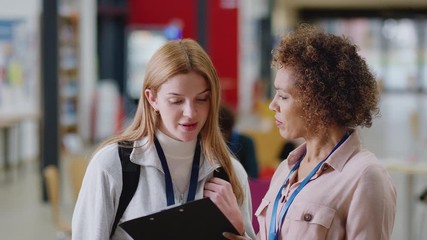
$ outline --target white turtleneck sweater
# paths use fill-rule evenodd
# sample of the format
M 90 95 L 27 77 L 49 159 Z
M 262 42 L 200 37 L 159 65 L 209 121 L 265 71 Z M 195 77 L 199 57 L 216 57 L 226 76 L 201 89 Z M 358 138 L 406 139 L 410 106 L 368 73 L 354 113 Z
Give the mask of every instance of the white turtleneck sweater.
M 168 136 L 159 130 L 156 132 L 156 136 L 162 148 L 165 155 L 168 166 L 172 179 L 174 188 L 182 195 L 188 189 L 191 173 L 193 159 L 197 138 L 191 141 L 187 142 L 183 142 L 172 138 Z

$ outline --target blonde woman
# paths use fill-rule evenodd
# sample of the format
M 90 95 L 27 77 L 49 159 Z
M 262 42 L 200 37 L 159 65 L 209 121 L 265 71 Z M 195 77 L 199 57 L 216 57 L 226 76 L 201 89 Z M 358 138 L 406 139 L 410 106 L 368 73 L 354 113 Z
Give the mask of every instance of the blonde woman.
M 217 74 L 209 57 L 199 44 L 189 39 L 166 42 L 153 56 L 148 64 L 138 107 L 132 123 L 123 133 L 106 141 L 94 155 L 89 164 L 75 208 L 72 221 L 73 239 L 132 239 L 120 226 L 114 229 L 114 221 L 122 188 L 122 174 L 118 150 L 119 145 L 125 142 L 132 142 L 130 160 L 140 166 L 140 175 L 137 190 L 118 223 L 120 223 L 163 210 L 172 205 L 181 204 L 208 196 L 230 221 L 240 234 L 251 237 L 255 235 L 251 224 L 252 210 L 247 174 L 238 161 L 232 158 L 222 137 L 218 123 L 218 115 L 220 104 L 220 87 Z M 213 176 L 214 171 L 221 166 L 229 178 L 229 182 Z M 199 171 L 192 171 L 195 165 Z M 196 153 L 200 148 L 200 155 Z

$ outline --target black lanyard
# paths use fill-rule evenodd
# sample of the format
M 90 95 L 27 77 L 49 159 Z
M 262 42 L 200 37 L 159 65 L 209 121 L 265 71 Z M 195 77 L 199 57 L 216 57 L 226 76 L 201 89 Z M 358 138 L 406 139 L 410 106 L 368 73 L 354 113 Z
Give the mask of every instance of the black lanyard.
M 157 152 L 160 159 L 165 176 L 166 193 L 167 199 L 167 205 L 170 206 L 175 204 L 174 195 L 173 184 L 171 176 L 166 159 L 165 155 L 161 146 L 159 142 L 155 136 L 154 141 Z M 195 152 L 193 158 L 191 175 L 189 189 L 187 198 L 187 202 L 192 201 L 195 199 L 196 192 L 198 179 L 199 169 L 200 157 L 201 153 L 199 140 L 197 140 Z

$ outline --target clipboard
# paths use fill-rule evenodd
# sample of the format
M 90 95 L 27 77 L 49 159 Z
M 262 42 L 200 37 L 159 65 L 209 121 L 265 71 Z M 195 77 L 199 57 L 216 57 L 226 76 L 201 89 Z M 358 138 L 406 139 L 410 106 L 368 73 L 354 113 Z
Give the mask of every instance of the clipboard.
M 213 202 L 208 198 L 203 198 L 174 207 L 152 214 L 127 221 L 119 225 L 134 239 L 139 240 L 196 240 L 219 240 L 224 239 L 223 232 L 230 232 L 239 234 L 227 218 Z

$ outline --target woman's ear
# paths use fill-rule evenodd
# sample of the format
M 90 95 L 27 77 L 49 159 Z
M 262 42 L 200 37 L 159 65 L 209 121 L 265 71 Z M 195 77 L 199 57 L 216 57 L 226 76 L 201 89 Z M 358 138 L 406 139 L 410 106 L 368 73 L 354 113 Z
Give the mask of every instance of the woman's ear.
M 146 89 L 144 93 L 146 98 L 155 111 L 158 109 L 157 106 L 157 98 L 153 91 L 150 89 Z

